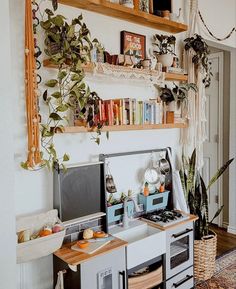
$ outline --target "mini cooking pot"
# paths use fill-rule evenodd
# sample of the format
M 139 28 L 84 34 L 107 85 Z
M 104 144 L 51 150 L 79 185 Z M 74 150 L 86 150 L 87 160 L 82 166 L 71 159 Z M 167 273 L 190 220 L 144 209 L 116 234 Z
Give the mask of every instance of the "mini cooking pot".
M 170 164 L 167 159 L 163 158 L 162 157 L 159 161 L 159 165 L 160 173 L 163 175 L 165 175 L 170 173 Z

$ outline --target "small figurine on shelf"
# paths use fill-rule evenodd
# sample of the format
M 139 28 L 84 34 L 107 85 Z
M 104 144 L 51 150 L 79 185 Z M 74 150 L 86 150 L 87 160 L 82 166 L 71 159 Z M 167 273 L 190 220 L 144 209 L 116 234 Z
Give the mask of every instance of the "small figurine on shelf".
M 93 45 L 93 49 L 92 49 L 90 54 L 91 60 L 91 62 L 99 62 L 103 63 L 104 61 L 104 53 L 105 49 L 103 45 L 99 42 L 96 40 L 95 40 Z
M 149 196 L 150 192 L 149 189 L 148 184 L 149 183 L 145 182 L 144 187 L 144 191 L 143 192 L 144 196 Z
M 179 8 L 179 13 L 177 17 L 177 22 L 182 23 L 184 23 L 183 15 L 182 10 L 183 9 Z
M 149 13 L 149 0 L 139 0 L 139 10 L 145 12 Z
M 133 0 L 121 0 L 120 2 L 123 6 L 133 9 L 134 7 L 134 5 Z

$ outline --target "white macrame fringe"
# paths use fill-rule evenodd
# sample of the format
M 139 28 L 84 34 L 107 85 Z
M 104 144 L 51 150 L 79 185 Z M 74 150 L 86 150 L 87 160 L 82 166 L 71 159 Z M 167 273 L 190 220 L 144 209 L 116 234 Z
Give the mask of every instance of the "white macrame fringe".
M 191 49 L 184 52 L 184 66 L 188 73 L 188 82 L 196 84 L 198 88 L 198 92 L 189 91 L 188 96 L 188 111 L 186 112 L 189 125 L 188 128 L 181 131 L 181 143 L 183 146 L 183 151 L 186 156 L 190 155 L 194 148 L 196 148 L 197 158 L 197 167 L 198 169 L 202 168 L 204 164 L 203 159 L 203 145 L 206 138 L 206 102 L 205 87 L 202 81 L 204 77 L 204 73 L 201 68 L 202 67 L 196 68 L 192 62 L 192 58 L 195 52 Z M 190 0 L 189 26 L 188 37 L 193 36 L 196 31 L 197 24 L 198 20 L 198 0 Z

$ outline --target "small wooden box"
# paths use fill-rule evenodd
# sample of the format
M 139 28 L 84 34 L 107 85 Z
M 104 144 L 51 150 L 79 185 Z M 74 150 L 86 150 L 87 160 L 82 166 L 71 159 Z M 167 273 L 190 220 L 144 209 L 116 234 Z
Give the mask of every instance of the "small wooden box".
M 174 123 L 174 111 L 167 111 L 166 114 L 166 122 L 167 124 Z

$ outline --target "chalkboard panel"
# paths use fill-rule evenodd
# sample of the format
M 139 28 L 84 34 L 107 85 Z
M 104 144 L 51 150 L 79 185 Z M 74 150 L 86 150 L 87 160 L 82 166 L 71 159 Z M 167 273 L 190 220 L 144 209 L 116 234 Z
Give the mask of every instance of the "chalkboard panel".
M 54 208 L 58 209 L 60 218 L 62 221 L 66 221 L 92 214 L 104 211 L 105 209 L 104 176 L 103 165 L 101 162 L 96 164 L 92 164 L 70 168 L 65 172 L 59 169 L 54 171 Z

